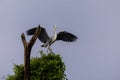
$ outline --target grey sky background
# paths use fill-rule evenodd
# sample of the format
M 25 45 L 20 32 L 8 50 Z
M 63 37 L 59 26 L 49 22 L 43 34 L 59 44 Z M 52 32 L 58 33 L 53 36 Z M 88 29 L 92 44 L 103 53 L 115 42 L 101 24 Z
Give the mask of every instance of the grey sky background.
M 23 47 L 20 35 L 28 29 L 36 26 L 40 24 L 45 27 L 50 35 L 51 36 L 53 35 L 52 32 L 53 25 L 57 25 L 57 32 L 65 30 L 74 34 L 79 38 L 77 42 L 71 43 L 67 43 L 60 41 L 55 43 L 52 47 L 52 48 L 55 53 L 60 53 L 63 58 L 63 60 L 66 64 L 67 69 L 66 72 L 68 79 L 69 80 L 120 80 L 120 1 L 118 0 L 33 0 L 0 0 L 0 79 L 8 74 L 13 74 L 13 63 L 20 64 L 24 63 L 23 62 Z M 37 40 L 32 50 L 32 57 L 39 56 L 38 51 L 41 50 L 46 50 L 40 47 L 42 43 Z M 27 41 L 31 38 L 27 36 Z

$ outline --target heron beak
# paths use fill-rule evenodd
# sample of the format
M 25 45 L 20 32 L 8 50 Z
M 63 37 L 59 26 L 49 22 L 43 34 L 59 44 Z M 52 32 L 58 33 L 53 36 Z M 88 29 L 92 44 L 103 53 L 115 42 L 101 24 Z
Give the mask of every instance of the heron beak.
M 52 26 L 55 28 L 53 29 L 57 29 L 57 26 L 56 25 Z

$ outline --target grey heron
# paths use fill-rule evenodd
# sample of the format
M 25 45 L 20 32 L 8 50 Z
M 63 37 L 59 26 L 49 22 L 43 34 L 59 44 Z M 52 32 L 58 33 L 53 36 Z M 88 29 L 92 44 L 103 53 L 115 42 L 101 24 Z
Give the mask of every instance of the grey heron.
M 53 27 L 53 31 L 54 35 L 50 38 L 47 33 L 45 28 L 41 27 L 40 26 L 41 30 L 41 31 L 39 35 L 38 34 L 38 39 L 43 43 L 45 44 L 41 45 L 41 47 L 48 47 L 49 50 L 51 50 L 50 47 L 55 41 L 61 40 L 67 42 L 73 42 L 77 40 L 77 37 L 74 35 L 68 32 L 64 31 L 62 31 L 57 34 L 56 32 L 56 28 L 57 28 L 55 24 Z M 26 31 L 27 35 L 33 35 L 35 32 L 37 28 L 35 27 L 36 28 L 32 28 Z

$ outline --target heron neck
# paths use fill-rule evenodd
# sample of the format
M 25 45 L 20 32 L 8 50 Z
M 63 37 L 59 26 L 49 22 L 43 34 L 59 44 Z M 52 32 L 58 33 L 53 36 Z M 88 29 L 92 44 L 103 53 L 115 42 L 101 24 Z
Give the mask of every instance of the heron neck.
M 53 31 L 54 36 L 57 35 L 56 30 L 55 28 Z
M 56 40 L 57 36 L 56 30 L 54 28 L 53 32 L 54 36 L 53 34 L 53 41 Z

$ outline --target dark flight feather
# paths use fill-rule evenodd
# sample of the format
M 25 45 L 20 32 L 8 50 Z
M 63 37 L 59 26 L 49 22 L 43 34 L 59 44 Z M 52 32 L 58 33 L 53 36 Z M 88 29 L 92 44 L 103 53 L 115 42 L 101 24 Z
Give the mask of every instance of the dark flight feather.
M 73 42 L 77 40 L 77 37 L 74 35 L 68 32 L 64 31 L 61 32 L 57 34 L 57 39 L 55 40 L 62 40 L 68 42 Z
M 38 37 L 41 42 L 45 43 L 46 41 L 50 39 L 45 29 L 45 28 L 40 27 L 41 29 L 41 31 Z M 30 29 L 26 31 L 27 35 L 33 35 L 35 32 L 37 28 L 33 28 L 31 29 Z

